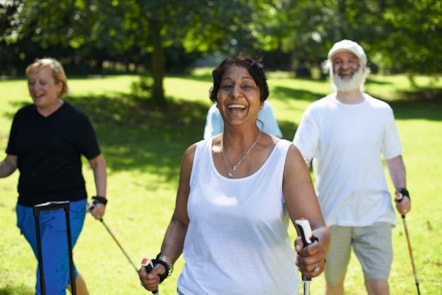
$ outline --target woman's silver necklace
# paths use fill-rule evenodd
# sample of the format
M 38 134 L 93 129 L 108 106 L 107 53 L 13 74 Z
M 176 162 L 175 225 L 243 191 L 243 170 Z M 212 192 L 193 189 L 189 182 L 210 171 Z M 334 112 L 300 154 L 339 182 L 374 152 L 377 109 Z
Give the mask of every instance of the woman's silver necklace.
M 261 137 L 262 132 L 260 129 L 260 132 L 256 140 L 241 158 L 237 163 L 232 165 L 225 155 L 223 141 L 221 142 L 221 146 L 222 154 L 225 165 L 229 172 L 228 172 L 227 176 L 228 178 L 232 178 L 233 177 L 233 173 L 237 171 L 240 165 L 245 159 L 247 156 L 252 150 L 256 145 Z M 230 169 L 230 166 L 232 166 L 232 169 Z

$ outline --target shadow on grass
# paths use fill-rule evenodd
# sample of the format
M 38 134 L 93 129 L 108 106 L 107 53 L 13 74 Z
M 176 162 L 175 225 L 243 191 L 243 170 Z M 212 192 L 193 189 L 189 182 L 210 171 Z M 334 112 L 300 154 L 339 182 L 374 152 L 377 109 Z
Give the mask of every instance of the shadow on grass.
M 318 99 L 323 96 L 323 93 L 303 90 L 287 87 L 275 86 L 277 87 L 274 87 L 271 94 L 274 99 L 281 100 L 281 98 L 297 100 L 304 100 L 310 102 L 312 102 Z
M 370 84 L 383 85 L 393 85 L 393 83 L 388 81 L 382 80 L 376 80 L 368 78 L 366 80 L 366 84 Z
M 298 124 L 295 123 L 297 122 L 288 121 L 284 120 L 284 121 L 279 120 L 278 123 L 284 139 L 286 139 L 290 141 L 292 141 L 296 130 L 298 128 Z
M 19 285 L 17 286 L 11 286 L 1 287 L 0 290 L 0 295 L 31 295 L 35 294 L 35 290 L 31 288 L 23 286 L 24 285 Z
M 393 109 L 395 114 L 396 119 L 406 120 L 413 119 L 423 119 L 435 121 L 442 121 L 442 88 L 423 88 L 413 91 L 399 91 L 397 95 L 400 99 L 392 101 L 387 101 Z
M 154 107 L 148 99 L 137 99 L 122 93 L 114 93 L 109 96 L 79 96 L 66 98 L 66 100 L 87 113 L 95 126 L 97 135 L 108 165 L 112 171 L 137 170 L 160 174 L 164 178 L 168 179 L 177 178 L 181 157 L 186 147 L 202 138 L 207 108 L 207 104 L 185 101 L 170 101 L 168 108 L 162 109 Z M 397 119 L 423 119 L 441 121 L 442 117 L 440 110 L 442 103 L 441 89 L 432 89 L 424 91 L 401 93 L 397 95 L 402 99 L 389 102 L 393 109 Z M 305 100 L 311 102 L 322 96 L 319 92 L 301 90 L 285 87 L 275 87 L 271 96 L 278 100 L 289 99 Z M 280 127 L 285 138 L 291 140 L 297 127 L 296 122 L 284 121 L 279 121 Z M 15 103 L 16 110 L 29 102 L 28 100 Z M 4 115 L 12 117 L 13 113 Z
M 170 102 L 167 108 L 161 109 L 153 107 L 149 100 L 137 99 L 123 95 L 116 95 L 117 97 L 100 96 L 96 97 L 74 97 L 66 100 L 87 113 L 93 123 L 109 168 L 114 171 L 138 169 L 142 171 L 148 170 L 154 173 L 161 174 L 163 178 L 169 179 L 177 177 L 181 157 L 186 147 L 202 138 L 203 131 L 207 109 L 207 105 L 193 102 Z

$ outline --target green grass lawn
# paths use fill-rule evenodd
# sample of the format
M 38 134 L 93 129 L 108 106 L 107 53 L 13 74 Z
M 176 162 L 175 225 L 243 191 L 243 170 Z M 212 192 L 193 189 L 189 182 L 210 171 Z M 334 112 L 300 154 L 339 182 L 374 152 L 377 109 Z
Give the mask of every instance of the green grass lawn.
M 146 101 L 129 98 L 130 83 L 139 79 L 134 76 L 70 79 L 71 95 L 67 100 L 87 112 L 94 124 L 109 168 L 108 193 L 109 203 L 105 217 L 105 221 L 137 266 L 143 256 L 153 257 L 159 250 L 163 235 L 173 209 L 181 155 L 187 146 L 202 138 L 206 111 L 210 105 L 208 90 L 210 86 L 210 74 L 206 71 L 201 71 L 191 76 L 177 76 L 165 78 L 166 95 L 173 103 L 165 113 L 151 108 Z M 426 91 L 417 96 L 411 93 L 409 84 L 404 76 L 373 77 L 368 82 L 366 88 L 368 93 L 391 102 L 394 109 L 405 151 L 404 156 L 407 169 L 407 185 L 411 193 L 413 208 L 407 219 L 420 286 L 421 294 L 441 294 L 442 284 L 442 205 L 437 196 L 442 190 L 442 156 L 442 100 L 429 95 L 432 91 Z M 95 295 L 130 294 L 147 294 L 140 285 L 134 269 L 101 224 L 88 215 L 85 228 L 74 252 L 76 264 L 86 280 L 91 293 Z M 0 180 L 0 219 L 1 223 L 0 248 L 0 294 L 33 295 L 35 281 L 36 261 L 29 247 L 15 226 L 16 189 L 18 172 L 10 177 Z M 294 79 L 283 75 L 271 75 L 269 81 L 271 93 L 270 98 L 284 137 L 291 140 L 304 110 L 309 103 L 329 92 L 329 82 Z M 395 255 L 390 280 L 391 294 L 417 294 L 402 222 L 398 215 L 398 225 L 394 230 L 394 245 Z M 30 102 L 25 79 L 11 81 L 0 81 L 0 149 L 5 150 L 13 113 L 22 105 Z M 348 272 L 346 283 L 347 294 L 365 294 L 360 267 L 353 256 Z M 183 263 L 181 258 L 177 263 L 173 275 L 161 285 L 161 294 L 175 294 L 176 281 Z M 323 294 L 323 280 L 321 276 L 311 283 L 312 294 Z M 94 193 L 91 169 L 85 164 L 84 170 L 90 195 Z M 417 80 L 422 87 L 427 85 L 425 76 Z M 437 85 L 440 95 L 442 86 L 440 80 Z M 291 236 L 295 237 L 294 230 L 290 229 Z

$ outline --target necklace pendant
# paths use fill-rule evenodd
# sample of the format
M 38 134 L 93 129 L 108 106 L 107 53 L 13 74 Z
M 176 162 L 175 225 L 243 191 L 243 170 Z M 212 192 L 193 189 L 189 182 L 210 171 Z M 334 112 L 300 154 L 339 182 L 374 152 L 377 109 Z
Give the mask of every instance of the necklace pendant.
M 237 171 L 237 167 L 238 168 L 236 164 L 234 165 L 233 166 L 233 171 Z
M 233 176 L 231 172 L 229 171 L 227 175 L 228 178 L 232 178 L 232 176 Z

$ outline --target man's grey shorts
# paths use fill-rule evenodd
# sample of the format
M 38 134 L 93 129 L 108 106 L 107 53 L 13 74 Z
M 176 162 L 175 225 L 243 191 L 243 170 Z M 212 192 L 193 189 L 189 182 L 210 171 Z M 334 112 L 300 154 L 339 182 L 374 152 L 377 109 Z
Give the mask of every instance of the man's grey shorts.
M 331 245 L 327 256 L 327 260 L 325 270 L 325 278 L 328 286 L 334 286 L 338 284 L 341 278 L 346 272 L 350 260 L 352 248 L 361 265 L 364 275 L 364 280 L 370 280 L 377 279 L 388 280 L 393 257 L 392 240 L 392 225 L 388 223 L 381 222 L 365 227 L 330 226 L 331 240 Z

